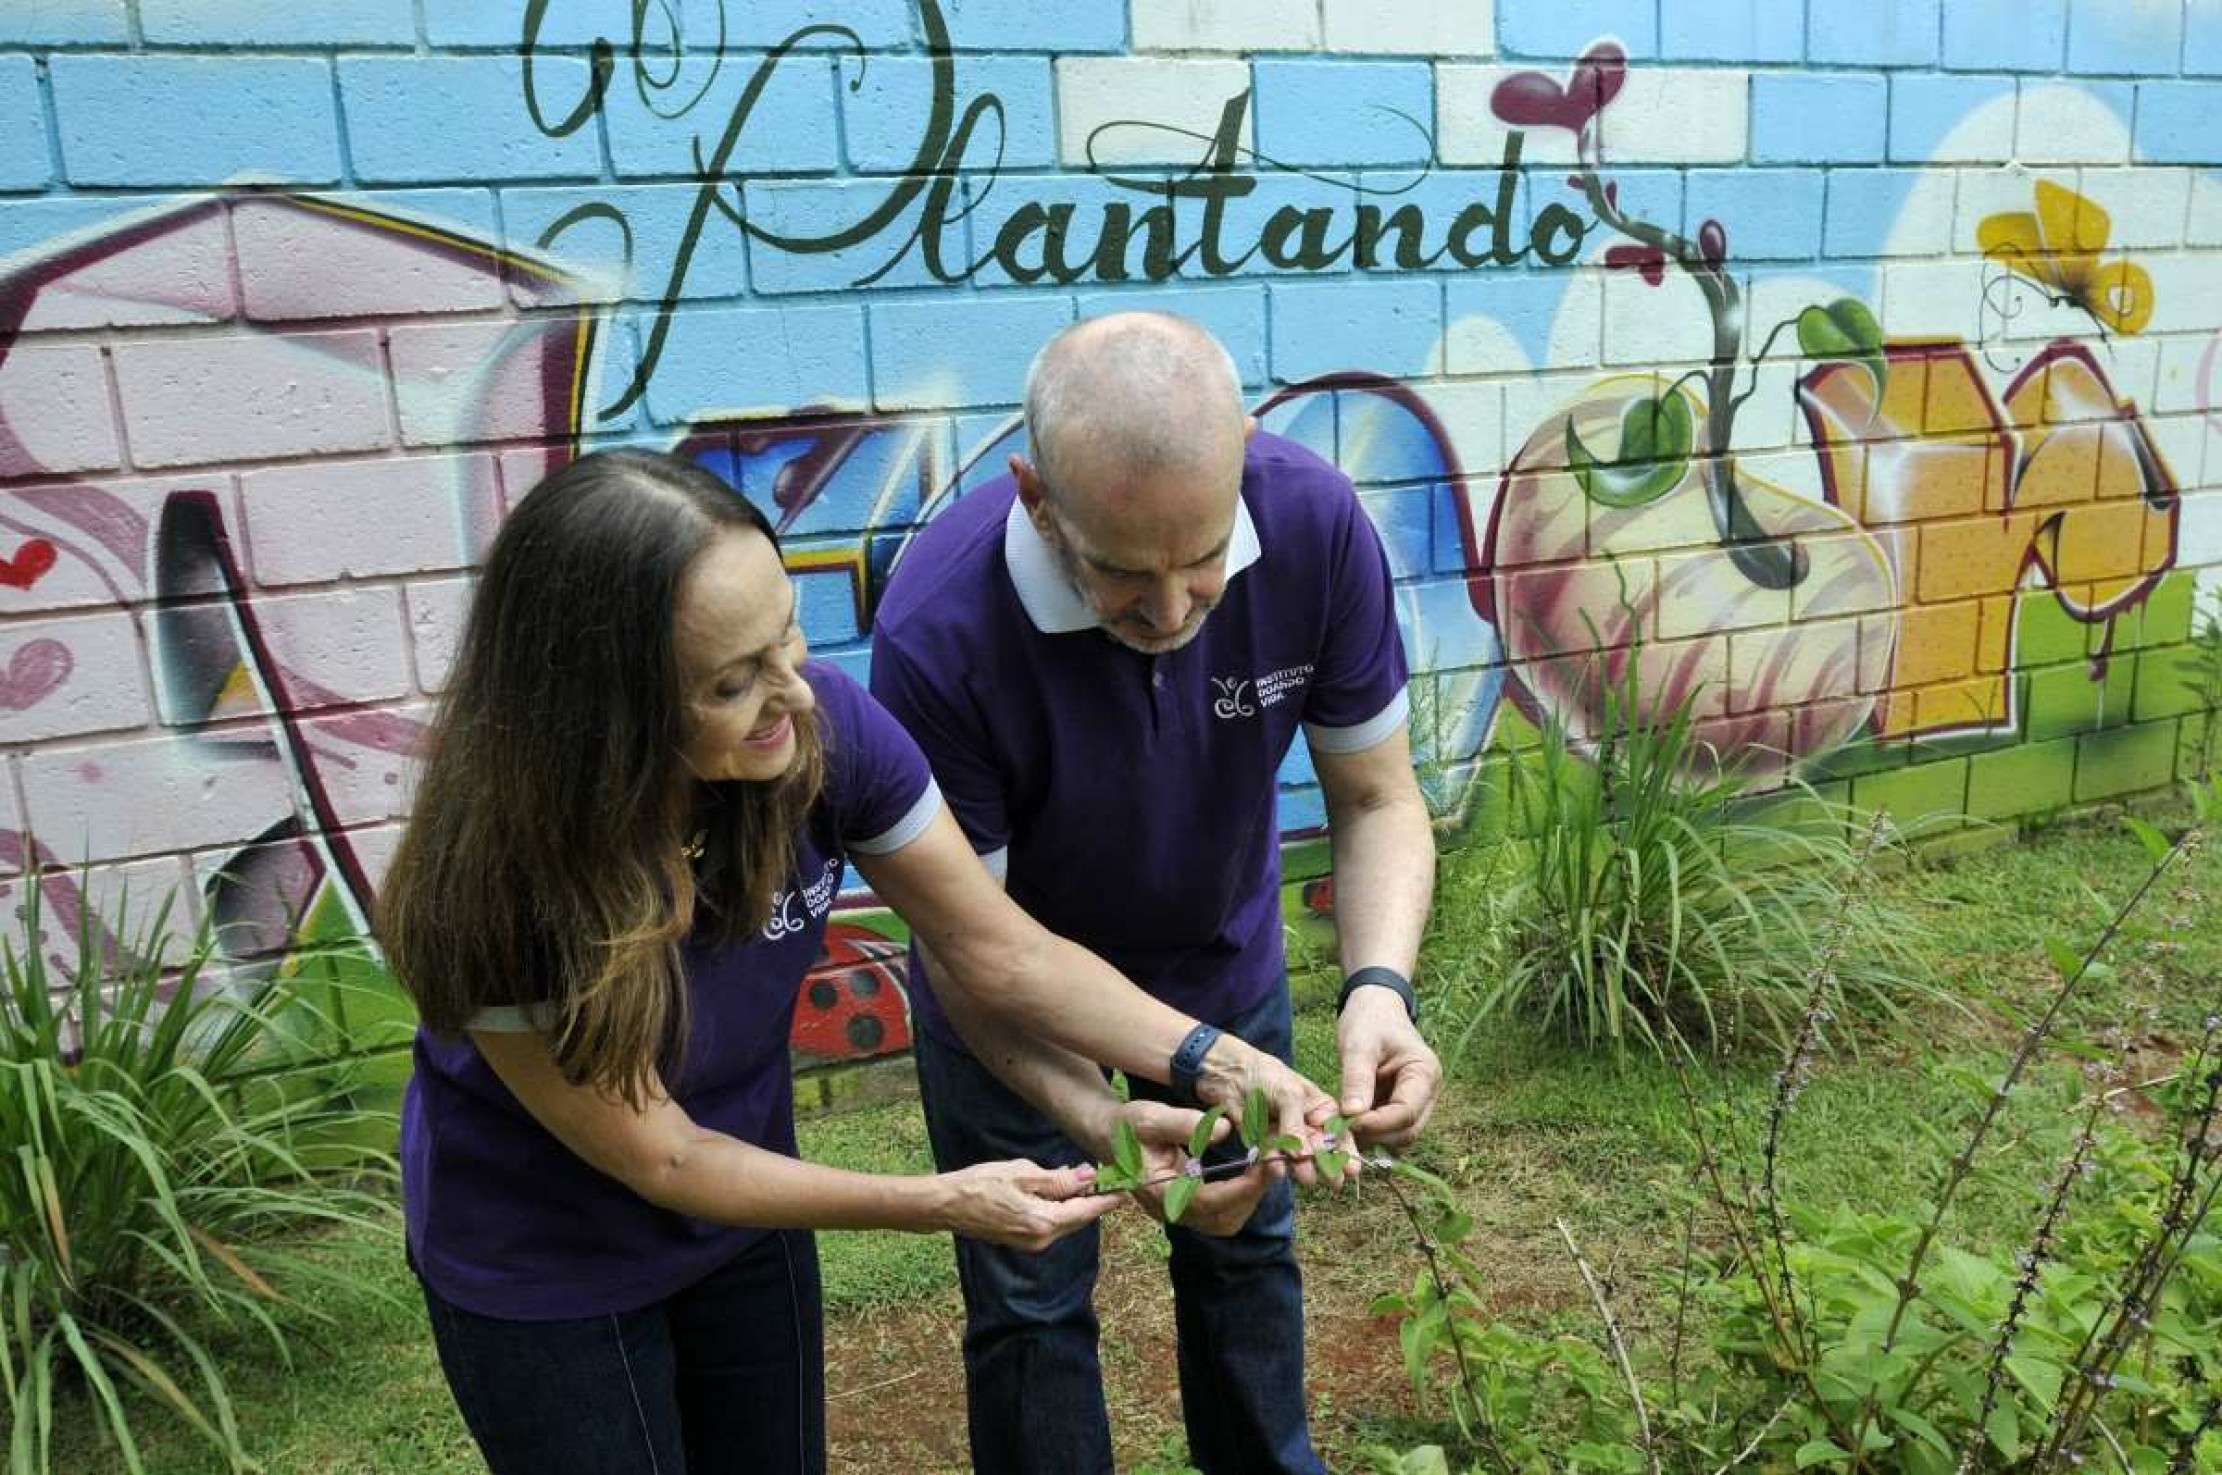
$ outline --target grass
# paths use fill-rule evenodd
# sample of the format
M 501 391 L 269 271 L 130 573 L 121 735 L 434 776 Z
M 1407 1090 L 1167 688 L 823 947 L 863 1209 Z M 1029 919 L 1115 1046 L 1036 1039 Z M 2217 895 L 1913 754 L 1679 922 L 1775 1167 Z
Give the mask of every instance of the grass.
M 1594 1315 L 1550 1223 L 1565 1216 L 1639 1347 L 1660 1347 L 1672 1307 L 1660 1278 L 1681 1229 L 1675 1200 L 1686 1166 L 1675 1080 L 1657 1061 L 1582 1053 L 1508 1021 L 1478 1031 L 1417 1158 L 1455 1182 L 1478 1227 L 1493 1312 L 1592 1336 Z M 2063 826 L 2020 845 L 1894 871 L 1876 884 L 1924 925 L 1919 960 L 1966 1008 L 1922 1010 L 1916 1027 L 1828 1061 L 1799 1103 L 1786 1152 L 1788 1191 L 1811 1202 L 1901 1206 L 1927 1193 L 1930 1158 L 1905 1151 L 1922 1122 L 1949 1126 L 1972 1109 L 1938 1062 L 1996 1071 L 2012 1044 L 2011 1012 L 2039 998 L 2051 981 L 2039 940 L 2050 931 L 2084 941 L 2100 895 L 2117 895 L 2143 871 L 2136 840 L 2112 827 Z M 287 1375 L 245 1351 L 238 1369 L 243 1437 L 268 1469 L 295 1475 L 443 1475 L 480 1469 L 438 1374 L 413 1284 L 397 1259 L 383 1254 L 319 1300 L 338 1326 Z M 948 1244 L 935 1236 L 821 1235 L 828 1302 L 830 1418 L 835 1468 L 963 1470 L 959 1307 Z M 1414 1262 L 1402 1220 L 1379 1193 L 1360 1190 L 1354 1201 L 1314 1205 L 1300 1217 L 1316 1432 L 1332 1468 L 1350 1468 L 1358 1444 L 1418 1437 L 1422 1417 L 1402 1376 L 1393 1329 L 1366 1313 L 1372 1297 L 1409 1282 Z M 1123 1469 L 1177 1471 L 1182 1458 L 1161 1236 L 1137 1215 L 1109 1219 L 1100 1293 L 1107 1386 Z M 2222 927 L 2203 913 L 2174 927 L 2161 905 L 2131 925 L 2109 973 L 2073 1008 L 2071 1032 L 2121 1034 L 2134 1072 L 2161 1068 L 2217 999 Z M 2055 1058 L 2016 1110 L 1948 1226 L 1955 1241 L 1977 1247 L 2018 1241 L 2047 1160 L 2018 1133 L 2074 1088 L 2074 1065 Z M 929 1160 L 915 1102 L 898 1102 L 804 1122 L 804 1150 L 814 1158 L 874 1170 L 923 1171 Z M 1484 858 L 1470 852 L 1447 861 L 1424 972 L 1431 985 L 1494 964 Z M 1759 1121 L 1770 1095 L 1772 1062 L 1761 1058 L 1713 1066 L 1701 1079 L 1745 1120 Z M 190 1475 L 217 1470 L 192 1436 L 150 1408 L 143 1422 L 150 1468 Z M 1315 1008 L 1297 1016 L 1297 1060 L 1318 1079 L 1333 1082 L 1333 1020 Z M 59 1467 L 99 1475 L 121 1468 L 80 1412 Z M 2222 846 L 2211 846 L 2195 862 L 2210 894 L 2222 894 Z M 335 1235 L 317 1253 L 361 1260 L 362 1245 Z M 2162 970 L 2151 943 L 2179 943 Z

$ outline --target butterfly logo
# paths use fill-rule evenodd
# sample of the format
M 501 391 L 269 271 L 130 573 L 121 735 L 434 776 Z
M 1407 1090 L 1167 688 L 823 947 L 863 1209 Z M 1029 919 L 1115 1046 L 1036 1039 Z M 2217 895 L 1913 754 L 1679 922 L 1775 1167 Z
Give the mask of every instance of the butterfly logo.
M 1984 255 L 2040 288 L 2054 303 L 2076 306 L 2110 331 L 2132 336 L 2145 328 L 2154 308 L 2154 291 L 2148 272 L 2127 258 L 2101 260 L 2111 235 L 2111 217 L 2102 207 L 2075 191 L 2044 179 L 2035 184 L 2035 212 L 2003 212 L 1986 217 L 1978 226 L 1978 243 Z

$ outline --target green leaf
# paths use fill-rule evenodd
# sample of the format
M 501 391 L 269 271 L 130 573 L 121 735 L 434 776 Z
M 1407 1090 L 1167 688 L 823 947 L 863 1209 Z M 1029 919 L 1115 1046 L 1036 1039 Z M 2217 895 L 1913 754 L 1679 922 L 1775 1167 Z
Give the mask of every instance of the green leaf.
M 1825 306 L 1808 306 L 1797 318 L 1797 334 L 1801 350 L 1808 358 L 1856 361 L 1868 370 L 1873 381 L 1875 401 L 1880 402 L 1887 382 L 1888 360 L 1884 351 L 1882 330 L 1870 310 L 1856 298 L 1845 297 Z
M 1118 1168 L 1131 1177 L 1139 1180 L 1143 1173 L 1145 1160 L 1140 1142 L 1131 1122 L 1122 1116 L 1116 1123 L 1114 1131 L 1114 1160 Z
M 1659 397 L 1639 396 L 1623 409 L 1618 454 L 1613 462 L 1603 462 L 1582 440 L 1571 415 L 1566 422 L 1566 450 L 1569 467 L 1590 499 L 1606 506 L 1623 509 L 1642 506 L 1666 494 L 1683 480 L 1694 441 L 1694 420 L 1687 400 L 1678 390 Z
M 1211 1143 L 1213 1132 L 1225 1113 L 1224 1106 L 1215 1104 L 1204 1113 L 1191 1134 L 1189 1141 L 1189 1153 L 1191 1157 L 1201 1157 Z
M 1834 1464 L 1849 1461 L 1852 1457 L 1850 1452 L 1825 1439 L 1814 1439 L 1801 1446 L 1796 1452 L 1795 1459 L 1796 1467 L 1802 1470 L 1818 1464 Z
M 2043 1412 L 2050 1414 L 2057 1404 L 2063 1373 L 2059 1364 L 2025 1354 L 2015 1354 L 2005 1357 L 2005 1366 L 2015 1379 L 2036 1401 Z
M 2018 1460 L 2022 1450 L 2017 1413 L 2012 1401 L 2002 1401 L 1993 1408 L 1985 1430 L 1992 1445 L 2009 1461 Z
M 1284 1133 L 1273 1136 L 1264 1146 L 1267 1151 L 1283 1153 L 1291 1157 L 1302 1157 L 1305 1152 L 1305 1145 L 1301 1139 L 1291 1134 Z
M 1200 1186 L 1200 1179 L 1184 1176 L 1177 1179 L 1169 1186 L 1164 1203 L 1165 1220 L 1168 1224 L 1177 1223 L 1191 1204 Z
M 1242 1118 L 1239 1124 L 1241 1139 L 1247 1148 L 1258 1149 L 1272 1132 L 1271 1109 L 1265 1092 L 1261 1087 L 1251 1086 L 1245 1096 Z
M 1323 1149 L 1314 1156 L 1315 1165 L 1331 1186 L 1340 1186 L 1344 1179 L 1347 1167 L 1347 1157 L 1340 1149 Z
M 2048 936 L 2043 943 L 2048 957 L 2063 981 L 2076 977 L 2084 967 L 2084 956 L 2063 940 L 2055 936 Z
M 2165 835 L 2153 825 L 2135 816 L 2124 816 L 2124 823 L 2143 845 L 2149 856 L 2156 864 L 2167 856 L 2173 846 Z

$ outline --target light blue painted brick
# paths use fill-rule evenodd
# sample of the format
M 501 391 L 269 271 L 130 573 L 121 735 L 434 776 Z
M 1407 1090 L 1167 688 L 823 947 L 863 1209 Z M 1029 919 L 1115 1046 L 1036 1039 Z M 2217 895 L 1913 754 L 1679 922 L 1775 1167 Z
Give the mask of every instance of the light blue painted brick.
M 2178 5 L 2155 6 L 2148 0 L 2071 0 L 2067 65 L 2070 72 L 2146 76 L 2175 74 L 2183 44 L 2183 13 Z
M 2017 84 L 2011 77 L 1992 77 L 1897 74 L 1890 79 L 1888 158 L 1902 162 L 1925 162 L 1932 158 L 1943 141 L 1970 113 L 2000 97 L 2012 97 Z
M 1540 364 L 1547 360 L 1552 329 L 1575 277 L 1568 273 L 1486 272 L 1451 278 L 1447 284 L 1446 318 L 1451 325 L 1469 317 L 1485 317 L 1498 322 L 1522 348 L 1529 363 Z M 1461 363 L 1455 359 L 1447 366 L 1452 373 L 1481 372 L 1506 366 L 1491 364 Z M 1596 363 L 1600 345 L 1592 338 L 1582 362 Z
M 1826 177 L 1819 169 L 1726 169 L 1689 171 L 1686 215 L 1690 234 L 1709 217 L 1720 221 L 1727 232 L 1730 259 L 1738 261 L 1809 259 L 1819 253 Z
M 1762 73 L 1751 77 L 1751 158 L 1758 163 L 1811 163 L 1880 161 L 1884 157 L 1888 117 L 1888 90 L 1881 75 Z
M 1655 0 L 1498 0 L 1497 22 L 1500 45 L 1507 55 L 1562 58 L 1579 56 L 1596 40 L 1610 36 L 1618 41 L 1631 58 L 1649 58 L 1658 54 Z
M 306 45 L 364 45 L 415 46 L 416 28 L 413 0 L 187 0 L 138 0 L 143 37 L 150 44 L 219 44 L 239 48 Z
M 869 686 L 870 650 L 868 644 L 829 650 L 811 650 L 812 657 L 839 668 L 860 686 Z
M 608 281 L 619 289 L 614 296 L 636 300 L 661 300 L 670 291 L 684 235 L 701 193 L 695 185 L 673 185 L 568 187 L 508 190 L 502 194 L 506 236 L 513 251 L 544 255 Z M 740 229 L 713 208 L 706 218 L 677 287 L 682 298 L 738 297 L 747 291 L 746 256 Z M 583 218 L 571 224 L 549 245 L 541 245 L 542 236 L 567 213 L 592 204 L 613 208 L 624 216 L 625 228 L 606 218 Z M 625 250 L 627 229 L 632 240 L 629 269 Z M 596 300 L 613 300 L 609 294 L 596 293 Z
M 1807 61 L 1819 65 L 1911 67 L 1934 65 L 1939 55 L 1939 0 L 1815 0 L 1808 17 Z
M 721 59 L 695 57 L 682 64 L 676 83 L 644 102 L 637 88 L 624 81 L 611 85 L 603 106 L 613 171 L 623 177 L 698 177 L 694 154 L 698 138 L 705 162 L 711 158 L 748 86 L 768 60 L 762 53 L 729 53 Z M 728 176 L 832 172 L 840 163 L 832 60 L 821 54 L 805 53 L 786 56 L 776 63 L 746 122 L 723 172 Z M 706 87 L 700 101 L 676 117 L 665 116 Z
M 1168 258 L 1194 246 L 1202 206 L 1196 201 L 1170 201 L 1148 176 L 1134 176 L 1150 188 L 1129 190 L 1108 175 L 1025 175 L 991 180 L 983 174 L 964 181 L 972 207 L 967 217 L 968 241 L 953 241 L 950 250 L 965 249 L 979 266 L 971 279 L 980 286 L 1058 285 L 1058 271 L 1078 274 L 1067 279 L 1149 281 L 1150 259 L 1160 238 Z M 1106 224 L 1115 210 L 1128 227 L 1123 251 L 1114 253 L 1118 276 L 1104 277 L 1096 261 L 1108 246 Z M 1004 231 L 1011 231 L 1010 256 L 1022 274 L 1015 277 L 995 250 Z M 1194 255 L 1174 267 L 1174 277 L 1195 277 L 1203 270 Z M 1064 238 L 1055 262 L 1051 261 L 1048 235 L 1062 224 Z M 1170 202 L 1175 226 L 1164 231 L 1157 222 Z M 1043 215 L 1018 216 L 1026 204 L 1040 205 Z
M 777 46 L 805 27 L 832 26 L 848 29 L 869 49 L 906 48 L 916 43 L 915 0 L 747 0 L 725 6 L 728 43 L 757 49 Z M 801 43 L 810 47 L 850 45 L 820 34 Z
M 1423 163 L 1431 159 L 1434 111 L 1432 66 L 1424 62 L 1379 61 L 1258 60 L 1252 65 L 1256 145 L 1260 154 L 1288 166 Z
M 1660 53 L 1663 59 L 1755 63 L 1798 62 L 1805 53 L 1805 7 L 1794 0 L 1660 0 Z
M 1348 283 L 1277 283 L 1270 288 L 1272 303 L 1271 349 L 1273 377 L 1284 384 L 1347 369 L 1374 369 L 1404 378 L 1428 370 L 1438 358 L 1442 331 L 1441 291 L 1435 280 L 1386 280 Z
M 822 406 L 860 409 L 869 402 L 869 384 L 862 308 L 838 305 L 729 309 L 684 306 L 672 315 L 668 338 L 647 392 L 648 413 L 655 423 L 668 425 L 738 414 L 752 417 Z M 645 338 L 651 324 L 641 321 L 636 327 Z
M 1021 400 L 1026 369 L 1038 348 L 1072 320 L 1073 304 L 1068 297 L 954 296 L 874 304 L 869 308 L 875 404 L 894 410 L 1015 404 Z
M 869 285 L 886 288 L 934 284 L 920 247 L 909 240 L 914 214 L 892 229 L 882 231 L 853 246 L 827 252 L 785 250 L 757 238 L 750 242 L 751 283 L 756 292 L 772 294 L 849 289 L 894 260 L 895 264 Z M 761 230 L 804 242 L 830 238 L 867 217 L 888 196 L 886 181 L 751 183 L 745 186 L 745 214 Z M 944 269 L 960 274 L 966 263 L 963 225 L 953 221 L 943 233 Z M 949 215 L 956 216 L 962 201 L 951 205 Z
M 435 47 L 500 47 L 515 50 L 523 44 L 524 4 L 489 4 L 484 0 L 421 0 L 428 42 Z M 587 47 L 597 40 L 607 40 L 621 57 L 632 36 L 626 7 L 609 5 L 599 0 L 550 0 L 534 39 L 535 48 Z M 543 104 L 558 116 L 568 112 L 573 100 L 567 97 L 559 111 L 552 99 Z M 613 79 L 613 86 L 626 82 L 622 63 Z
M 2222 0 L 2189 0 L 2185 21 L 2183 69 L 2188 75 L 2222 75 Z
M 1430 488 L 1419 487 L 1361 493 L 1360 502 L 1379 534 L 1389 558 L 1392 570 L 1399 574 L 1425 573 L 1431 569 L 1433 520 Z
M 1279 789 L 1277 796 L 1277 825 L 1283 833 L 1307 831 L 1321 828 L 1327 823 L 1322 791 L 1316 786 L 1308 786 Z
M 1031 448 L 1023 424 L 1010 409 L 987 413 L 958 416 L 952 421 L 958 496 L 963 495 L 1007 472 L 1009 455 L 1031 456 Z
M 792 577 L 797 591 L 797 613 L 807 641 L 813 647 L 838 645 L 858 639 L 861 633 L 857 617 L 854 577 L 841 569 L 816 572 L 798 572 Z M 767 513 L 776 517 L 776 509 L 768 508 Z
M 1475 529 L 1473 544 L 1469 544 L 1465 515 L 1461 510 L 1461 499 L 1449 485 L 1436 487 L 1431 497 L 1431 513 L 1433 521 L 1433 573 L 1462 575 L 1480 564 L 1478 541 L 1486 535 L 1486 526 Z M 1495 493 L 1502 468 L 1498 466 L 1465 466 L 1471 498 L 1486 508 Z
M 1679 229 L 1686 215 L 1684 177 L 1679 170 L 1616 169 L 1608 176 L 1617 187 L 1617 199 L 1620 210 L 1668 229 Z M 1588 206 L 1577 192 L 1566 190 L 1558 198 L 1585 218 L 1589 216 Z M 1558 179 L 1556 174 L 1542 176 L 1546 181 Z
M 942 0 L 942 9 L 954 47 L 966 50 L 1071 52 L 1116 52 L 1128 49 L 1127 6 L 1116 3 L 1044 3 L 1040 0 Z
M 1943 7 L 1943 62 L 1946 67 L 1960 70 L 2051 72 L 2062 66 L 2067 29 L 2066 0 L 1952 0 Z
M 2138 84 L 2133 157 L 2140 163 L 2222 164 L 2222 82 L 2181 81 Z
M 1826 220 L 1823 243 L 1824 254 L 1834 257 L 1864 257 L 1880 255 L 1903 205 L 1922 172 L 1916 170 L 1883 168 L 1830 171 L 1827 177 Z
M 1102 292 L 1082 295 L 1078 300 L 1079 317 L 1091 318 L 1124 311 L 1161 311 L 1185 317 L 1205 328 L 1227 349 L 1245 386 L 1262 386 L 1267 380 L 1268 359 L 1266 298 L 1263 286 Z
M 1292 787 L 1316 784 L 1318 779 L 1307 742 L 1293 742 L 1276 774 L 1277 781 L 1280 785 Z
M 23 45 L 124 44 L 130 39 L 125 0 L 13 0 L 0 15 L 0 45 Z
M 61 55 L 49 63 L 66 178 L 81 185 L 153 186 L 217 184 L 245 174 L 297 183 L 336 183 L 342 168 L 328 62 L 313 58 Z
M 0 189 L 38 189 L 48 184 L 52 174 L 52 162 L 35 64 L 28 55 L 0 56 Z
M 535 126 L 522 102 L 522 63 L 516 56 L 342 58 L 337 65 L 355 173 L 366 183 L 592 178 L 601 172 L 595 130 L 585 127 L 561 139 L 548 137 Z M 551 122 L 569 111 L 568 101 L 584 94 L 589 74 L 585 59 L 536 57 L 536 84 Z
M 848 162 L 854 169 L 868 173 L 911 169 L 923 137 L 933 84 L 933 64 L 928 59 L 879 55 L 867 59 L 843 58 L 840 69 L 840 98 Z M 1051 90 L 1051 63 L 1045 57 L 967 57 L 955 60 L 955 94 L 966 103 L 992 94 L 1002 107 L 1002 167 L 1009 170 L 1056 165 L 1056 129 Z M 992 158 L 997 132 L 991 115 L 975 130 L 973 147 L 981 158 Z

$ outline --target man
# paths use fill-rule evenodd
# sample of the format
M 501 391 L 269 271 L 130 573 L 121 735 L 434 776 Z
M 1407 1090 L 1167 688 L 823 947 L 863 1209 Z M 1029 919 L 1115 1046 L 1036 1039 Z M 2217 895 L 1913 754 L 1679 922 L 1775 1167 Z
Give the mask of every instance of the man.
M 1342 1108 L 1363 1140 L 1398 1147 L 1421 1130 L 1441 1075 L 1418 1031 L 1409 981 L 1430 902 L 1434 863 L 1430 823 L 1410 766 L 1404 660 L 1384 552 L 1346 477 L 1302 448 L 1256 429 L 1226 350 L 1189 321 L 1132 312 L 1069 327 L 1042 350 L 1028 375 L 1026 414 L 1032 458 L 966 496 L 920 534 L 890 582 L 874 625 L 872 688 L 923 746 L 960 825 L 1015 898 L 1044 924 L 1097 950 L 1149 992 L 1285 1060 L 1291 1020 L 1281 932 L 1275 774 L 1301 722 L 1321 781 L 1332 833 L 1345 987 L 1338 1025 Z M 1301 1286 L 1293 1252 L 1293 1192 L 1282 1174 L 1255 1172 L 1206 1190 L 1170 1238 L 1184 1412 L 1192 1460 L 1206 1471 L 1321 1471 L 1305 1422 Z M 977 1471 L 1081 1474 L 1112 1469 L 1091 1302 L 1098 1238 L 1088 1230 L 1035 1257 L 959 1240 L 972 1453 Z M 1102 1155 L 1110 1092 L 1087 1062 L 1020 1049 L 971 1018 L 952 1022 L 931 991 L 932 959 L 914 956 L 917 1063 L 932 1145 L 942 1167 L 1015 1156 L 1062 1164 Z

